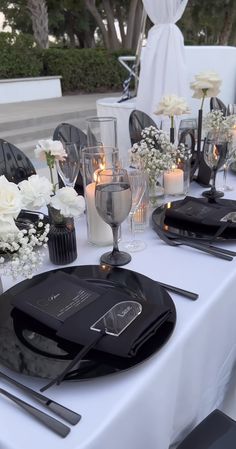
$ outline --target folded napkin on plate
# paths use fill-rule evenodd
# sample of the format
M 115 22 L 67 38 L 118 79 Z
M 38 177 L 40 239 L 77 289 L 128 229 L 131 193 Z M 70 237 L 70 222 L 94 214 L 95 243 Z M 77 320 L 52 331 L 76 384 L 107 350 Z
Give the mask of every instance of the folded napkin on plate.
M 229 201 L 225 200 L 218 203 L 212 203 L 202 198 L 187 197 L 183 200 L 174 202 L 171 207 L 166 209 L 165 214 L 165 224 L 171 226 L 196 232 L 204 232 L 208 234 L 214 234 L 222 224 L 222 219 L 230 213 L 236 211 L 236 202 Z M 236 223 L 231 223 L 229 220 L 229 224 L 222 234 L 222 236 L 236 238 Z
M 145 301 L 141 298 L 133 298 L 119 289 L 113 288 L 105 289 L 61 271 L 51 274 L 45 279 L 38 282 L 29 289 L 13 298 L 12 305 L 55 331 L 59 338 L 84 346 L 89 346 L 102 331 L 106 335 L 96 343 L 96 349 L 105 352 L 123 357 L 133 357 L 147 340 L 154 335 L 159 328 L 169 318 L 170 310 L 163 300 L 162 291 L 157 284 L 157 300 L 155 304 Z

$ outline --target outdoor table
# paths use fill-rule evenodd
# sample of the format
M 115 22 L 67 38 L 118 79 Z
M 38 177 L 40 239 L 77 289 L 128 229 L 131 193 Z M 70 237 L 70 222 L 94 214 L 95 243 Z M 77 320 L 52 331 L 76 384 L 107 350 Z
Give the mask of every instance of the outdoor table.
M 168 283 L 198 293 L 199 297 L 196 302 L 171 293 L 177 312 L 177 321 L 173 334 L 163 347 L 142 363 L 126 371 L 85 381 L 67 381 L 46 391 L 49 397 L 82 414 L 82 420 L 72 428 L 66 439 L 62 439 L 44 427 L 4 397 L 0 396 L 0 418 L 1 422 L 0 449 L 53 449 L 121 449 L 168 449 L 171 444 L 180 440 L 213 409 L 221 406 L 228 391 L 229 385 L 236 386 L 236 378 L 234 371 L 236 360 L 236 328 L 235 324 L 236 308 L 235 294 L 236 288 L 236 259 L 228 262 L 187 247 L 171 247 L 162 242 L 150 226 L 141 236 L 147 243 L 146 250 L 132 254 L 132 262 L 124 268 L 144 274 L 153 279 Z M 93 246 L 87 242 L 86 222 L 84 216 L 77 224 L 78 258 L 72 265 L 99 264 L 99 256 L 104 252 L 104 248 Z M 38 391 L 45 383 L 45 379 L 28 377 L 1 367 L 3 371 Z M 1 380 L 1 386 L 30 402 L 30 399 L 10 385 Z M 193 182 L 190 193 L 194 196 L 199 196 L 203 190 Z M 56 269 L 47 258 L 40 272 Z M 4 277 L 3 283 L 5 290 L 13 285 L 12 279 Z M 236 250 L 236 242 L 226 244 L 231 249 Z M 230 198 L 235 198 L 235 191 L 226 194 Z M 236 188 L 235 175 L 230 180 Z M 225 241 L 221 246 L 226 247 Z

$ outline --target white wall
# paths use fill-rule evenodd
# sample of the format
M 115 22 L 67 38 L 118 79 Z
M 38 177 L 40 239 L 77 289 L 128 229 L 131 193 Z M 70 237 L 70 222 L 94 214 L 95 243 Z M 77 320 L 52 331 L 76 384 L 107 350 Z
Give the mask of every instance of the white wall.
M 194 80 L 194 75 L 204 71 L 212 70 L 218 73 L 222 81 L 221 90 L 218 96 L 227 106 L 230 103 L 236 103 L 236 47 L 222 46 L 185 46 L 186 62 L 188 72 L 189 82 Z M 194 99 L 192 97 L 192 92 L 190 88 L 188 88 L 189 92 L 188 101 L 192 116 L 196 116 L 200 105 L 200 100 Z M 205 100 L 204 112 L 209 112 L 209 99 Z
M 43 99 L 62 97 L 60 77 L 57 77 L 44 77 L 12 79 L 5 80 L 0 80 L 0 104 L 6 103 L 10 103 Z

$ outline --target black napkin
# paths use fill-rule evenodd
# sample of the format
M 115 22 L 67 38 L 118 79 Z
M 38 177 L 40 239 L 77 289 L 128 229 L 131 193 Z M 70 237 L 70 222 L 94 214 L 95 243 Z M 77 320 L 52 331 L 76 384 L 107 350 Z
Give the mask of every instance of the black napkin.
M 167 225 L 195 232 L 204 232 L 211 235 L 214 235 L 219 227 L 224 223 L 223 218 L 232 212 L 236 211 L 236 202 L 229 201 L 225 200 L 218 203 L 216 202 L 212 203 L 207 200 L 202 198 L 187 197 L 183 200 L 172 203 L 171 207 L 166 209 L 164 223 Z M 223 231 L 222 236 L 229 238 L 236 238 L 236 223 L 229 221 L 227 228 Z
M 144 343 L 152 336 L 169 316 L 170 310 L 162 299 L 162 289 L 157 290 L 157 304 L 150 303 L 141 298 L 135 297 L 135 299 L 120 289 L 112 288 L 106 289 L 80 279 L 73 275 L 67 274 L 61 271 L 51 273 L 46 279 L 40 280 L 28 290 L 18 294 L 12 300 L 12 305 L 55 331 L 57 336 L 61 339 L 67 340 L 82 346 L 90 346 L 92 342 L 96 340 L 96 334 L 99 338 L 99 331 L 91 329 L 96 322 L 115 306 L 120 303 L 124 304 L 121 319 L 133 304 L 140 307 L 141 311 L 118 336 L 108 335 L 105 328 L 99 330 L 105 333 L 104 338 L 100 339 L 96 345 L 95 349 L 123 357 L 133 357 Z M 120 317 L 113 315 L 113 324 L 115 331 L 117 327 L 116 320 Z

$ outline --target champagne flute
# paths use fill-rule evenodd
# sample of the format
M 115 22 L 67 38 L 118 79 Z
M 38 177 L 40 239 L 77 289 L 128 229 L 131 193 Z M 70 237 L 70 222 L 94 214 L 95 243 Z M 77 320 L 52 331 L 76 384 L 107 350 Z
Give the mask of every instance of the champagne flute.
M 57 170 L 65 186 L 73 187 L 74 188 L 77 177 L 79 173 L 80 165 L 79 151 L 78 146 L 76 143 L 71 142 L 67 142 L 63 144 L 66 155 L 66 157 L 62 160 L 57 160 L 56 162 Z
M 211 189 L 202 193 L 202 195 L 210 199 L 210 200 L 214 200 L 225 195 L 222 191 L 217 191 L 215 186 L 217 170 L 223 166 L 227 158 L 228 152 L 228 143 L 225 136 L 222 133 L 216 136 L 209 134 L 206 139 L 206 143 L 204 146 L 204 159 L 207 165 L 212 169 L 213 177 Z
M 117 168 L 108 168 L 110 169 L 98 170 L 95 188 L 95 203 L 98 213 L 104 221 L 110 225 L 113 233 L 113 250 L 102 255 L 99 262 L 114 266 L 120 266 L 125 265 L 131 261 L 131 257 L 127 252 L 119 251 L 118 244 L 118 233 L 120 224 L 125 220 L 131 210 L 132 200 L 132 195 L 127 171 L 125 169 Z
M 147 177 L 145 173 L 142 169 L 130 166 L 127 170 L 131 189 L 132 197 L 132 206 L 129 214 L 130 222 L 130 226 L 132 238 L 130 241 L 124 242 L 121 247 L 131 252 L 141 251 L 141 250 L 145 249 L 146 245 L 145 241 L 135 239 L 135 232 L 134 215 L 139 207 L 146 189 L 147 183 Z

